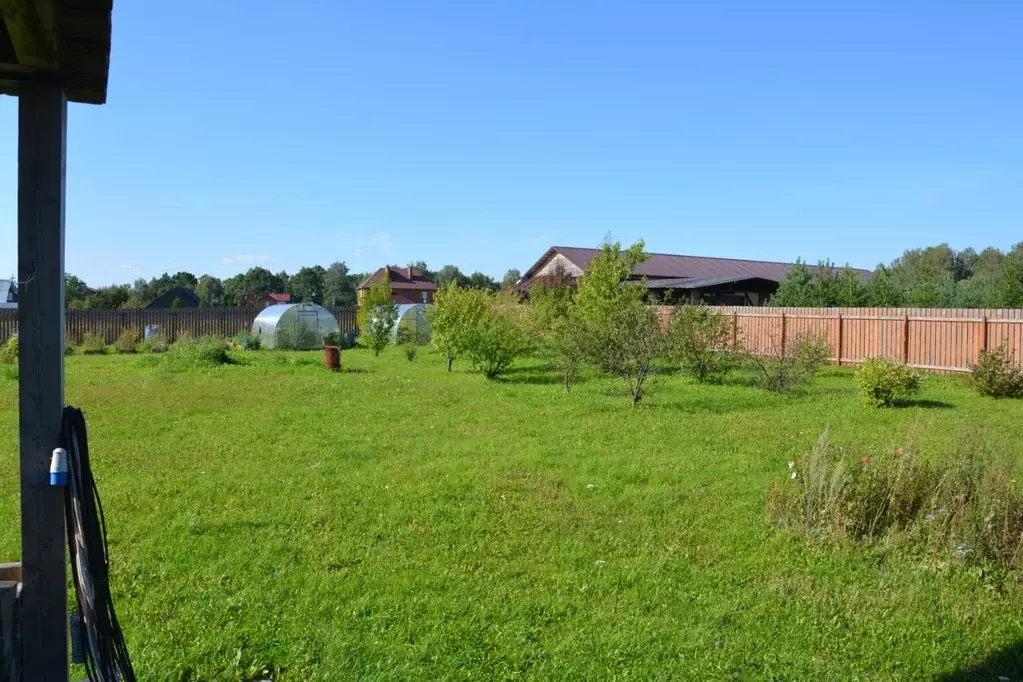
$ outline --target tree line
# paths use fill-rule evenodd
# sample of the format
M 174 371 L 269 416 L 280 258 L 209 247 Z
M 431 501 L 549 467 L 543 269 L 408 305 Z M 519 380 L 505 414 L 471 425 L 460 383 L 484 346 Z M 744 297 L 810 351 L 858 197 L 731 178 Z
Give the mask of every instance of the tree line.
M 197 277 L 189 272 L 166 273 L 148 280 L 140 278 L 129 284 L 117 284 L 91 290 L 81 278 L 69 273 L 65 278 L 67 306 L 75 308 L 138 308 L 146 306 L 175 287 L 182 287 L 194 291 L 199 298 L 201 307 L 227 307 L 248 305 L 250 292 L 254 299 L 272 293 L 287 293 L 293 301 L 335 306 L 356 305 L 356 289 L 369 273 L 352 273 L 345 262 L 336 262 L 325 268 L 319 265 L 304 267 L 291 275 L 284 271 L 276 273 L 258 266 L 224 280 L 208 274 Z M 493 291 L 513 286 L 519 278 L 519 270 L 509 270 L 500 282 L 478 271 L 466 276 L 456 265 L 446 265 L 437 271 L 431 270 L 422 260 L 407 265 L 422 271 L 429 280 L 441 285 L 452 281 L 463 287 L 472 287 Z
M 1023 308 L 1023 242 L 1019 242 L 1006 253 L 991 246 L 979 252 L 972 248 L 954 250 L 946 243 L 907 251 L 887 265 L 879 264 L 868 281 L 847 265 L 839 269 L 829 261 L 821 262 L 815 271 L 799 260 L 792 266 L 770 302 L 773 306 L 827 307 L 1007 308 Z

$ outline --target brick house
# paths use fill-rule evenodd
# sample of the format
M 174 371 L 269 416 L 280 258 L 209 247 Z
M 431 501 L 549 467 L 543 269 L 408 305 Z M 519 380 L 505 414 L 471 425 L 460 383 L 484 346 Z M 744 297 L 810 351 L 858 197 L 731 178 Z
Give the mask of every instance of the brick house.
M 409 267 L 386 266 L 381 268 L 366 278 L 359 286 L 357 290 L 357 297 L 360 302 L 367 291 L 378 281 L 384 277 L 389 277 L 392 295 L 392 302 L 399 304 L 433 303 L 434 295 L 438 288 L 436 284 L 427 279 L 423 272 L 417 269 Z

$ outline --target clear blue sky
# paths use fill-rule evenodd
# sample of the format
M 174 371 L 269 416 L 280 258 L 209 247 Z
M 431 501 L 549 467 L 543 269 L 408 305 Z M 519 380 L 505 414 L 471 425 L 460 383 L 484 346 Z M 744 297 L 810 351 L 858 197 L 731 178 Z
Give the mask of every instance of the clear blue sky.
M 499 276 L 510 266 L 524 270 L 551 244 L 592 246 L 609 233 L 626 242 L 643 237 L 651 251 L 780 260 L 826 258 L 870 268 L 910 247 L 940 242 L 1006 248 L 1023 237 L 1023 2 L 930 0 L 835 2 L 523 2 L 519 1 L 335 2 L 116 0 L 108 105 L 70 107 L 67 190 L 67 269 L 96 286 L 181 269 L 227 277 L 256 263 L 293 272 L 302 265 L 344 260 L 357 272 L 422 259 L 435 268 L 447 263 Z M 0 277 L 16 267 L 16 99 L 0 97 Z

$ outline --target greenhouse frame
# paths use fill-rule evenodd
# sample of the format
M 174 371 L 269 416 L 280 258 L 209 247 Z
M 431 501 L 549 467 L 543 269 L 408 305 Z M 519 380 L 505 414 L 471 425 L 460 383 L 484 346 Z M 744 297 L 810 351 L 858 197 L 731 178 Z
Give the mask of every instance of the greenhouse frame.
M 318 349 L 324 347 L 324 337 L 332 332 L 340 333 L 338 322 L 329 310 L 312 303 L 288 303 L 269 306 L 261 311 L 252 323 L 251 334 L 259 340 L 262 348 L 304 350 Z

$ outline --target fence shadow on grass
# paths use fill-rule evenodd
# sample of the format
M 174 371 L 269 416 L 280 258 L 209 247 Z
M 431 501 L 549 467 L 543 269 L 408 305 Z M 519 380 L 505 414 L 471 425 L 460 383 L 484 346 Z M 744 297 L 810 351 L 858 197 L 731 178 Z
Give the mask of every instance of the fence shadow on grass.
M 1007 647 L 993 653 L 985 659 L 969 667 L 965 667 L 934 678 L 936 682 L 973 682 L 983 680 L 996 681 L 1000 679 L 1007 679 L 1016 680 L 1023 679 L 1023 639 Z

